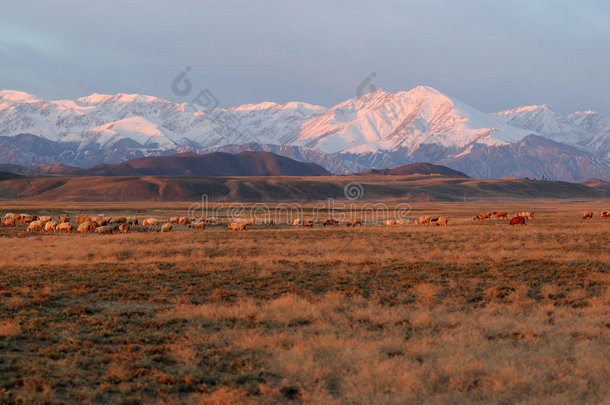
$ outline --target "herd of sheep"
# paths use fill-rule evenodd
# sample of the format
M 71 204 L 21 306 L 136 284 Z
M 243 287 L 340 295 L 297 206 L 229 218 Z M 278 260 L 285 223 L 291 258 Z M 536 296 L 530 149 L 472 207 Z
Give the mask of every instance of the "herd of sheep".
M 100 234 L 129 233 L 131 228 L 140 225 L 138 218 L 121 216 L 109 217 L 103 214 L 95 215 L 76 215 L 73 219 L 67 214 L 62 214 L 54 218 L 50 216 L 39 216 L 22 213 L 23 214 L 6 213 L 2 221 L 4 227 L 15 227 L 19 224 L 26 224 L 26 232 L 65 233 L 74 233 L 85 234 L 95 232 Z M 182 226 L 195 229 L 205 229 L 207 224 L 218 224 L 218 220 L 214 218 L 209 218 L 205 220 L 193 220 L 185 215 L 181 217 L 172 217 L 165 221 L 152 217 L 141 220 L 142 228 L 163 232 L 171 232 L 174 226 Z M 422 216 L 415 219 L 386 219 L 382 224 L 386 226 L 409 225 L 407 224 L 447 226 L 449 221 L 446 217 L 438 217 Z M 228 223 L 227 228 L 237 231 L 245 231 L 256 222 L 251 219 L 238 219 Z M 526 219 L 534 219 L 534 212 L 519 212 L 512 217 L 509 222 L 510 225 L 526 225 Z M 479 221 L 495 218 L 500 219 L 508 219 L 508 213 L 495 211 L 488 213 L 482 213 L 475 216 L 472 220 Z M 293 226 L 314 227 L 314 220 L 295 219 L 292 224 Z M 353 227 L 364 224 L 361 219 L 350 219 L 345 222 L 346 227 Z M 339 226 L 340 222 L 335 219 L 326 219 L 321 226 Z M 583 213 L 583 219 L 592 219 L 595 214 L 591 211 Z M 604 218 L 610 218 L 610 211 L 602 211 L 599 215 Z M 273 226 L 273 221 L 266 221 L 265 225 Z
M 131 228 L 139 224 L 139 220 L 134 217 L 127 217 L 121 216 L 113 217 L 109 217 L 104 214 L 94 215 L 78 215 L 72 219 L 68 214 L 62 214 L 55 218 L 48 216 L 39 216 L 27 214 L 8 213 L 4 215 L 2 223 L 4 227 L 16 227 L 18 223 L 27 225 L 26 232 L 65 233 L 74 233 L 85 234 L 94 232 L 102 234 L 123 233 L 129 233 Z M 162 224 L 160 220 L 156 218 L 147 218 L 142 221 L 142 226 L 165 232 L 171 232 L 173 222 L 191 226 L 191 221 L 186 217 L 180 218 L 171 218 L 170 222 Z M 196 222 L 193 227 L 200 227 Z

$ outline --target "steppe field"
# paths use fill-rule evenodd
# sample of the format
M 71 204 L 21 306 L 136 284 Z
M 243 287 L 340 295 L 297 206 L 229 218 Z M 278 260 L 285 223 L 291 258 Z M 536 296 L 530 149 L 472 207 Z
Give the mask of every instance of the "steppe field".
M 322 227 L 329 213 L 321 211 L 313 228 L 293 227 L 288 214 L 269 225 L 256 224 L 244 232 L 227 229 L 228 215 L 248 216 L 248 210 L 218 210 L 218 222 L 198 231 L 175 223 L 172 232 L 164 233 L 138 225 L 125 235 L 26 233 L 26 224 L 0 228 L 0 403 L 86 403 L 167 404 L 179 403 L 452 404 L 474 403 L 567 404 L 610 404 L 610 220 L 598 214 L 610 208 L 610 201 L 565 202 L 551 200 L 461 203 L 416 203 L 404 214 L 414 218 L 426 215 L 450 219 L 447 227 L 419 225 L 382 226 L 380 216 L 360 227 Z M 38 215 L 95 214 L 160 218 L 163 222 L 186 213 L 189 203 L 87 203 L 1 202 L 0 213 L 13 212 Z M 533 211 L 536 217 L 523 226 L 508 226 L 509 219 L 518 211 Z M 473 221 L 475 214 L 506 210 L 510 218 Z M 313 216 L 311 203 L 302 212 L 305 220 Z M 594 211 L 593 219 L 581 219 L 585 211 Z M 357 211 L 339 213 L 344 217 L 358 215 Z

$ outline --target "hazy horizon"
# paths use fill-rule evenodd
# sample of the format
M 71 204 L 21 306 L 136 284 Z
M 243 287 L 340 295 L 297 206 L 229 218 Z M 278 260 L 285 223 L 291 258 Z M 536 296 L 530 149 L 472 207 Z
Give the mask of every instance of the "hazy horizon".
M 481 1 L 416 3 L 387 1 L 375 4 L 339 1 L 329 5 L 318 1 L 287 4 L 275 1 L 258 4 L 244 2 L 170 3 L 134 1 L 127 4 L 113 1 L 102 4 L 67 1 L 44 4 L 25 2 L 4 5 L 5 12 L 0 17 L 0 89 L 22 90 L 45 99 L 71 99 L 95 93 L 144 93 L 178 102 L 191 101 L 172 92 L 171 81 L 188 66 L 192 69 L 188 76 L 195 90 L 210 89 L 223 107 L 249 103 L 301 101 L 329 107 L 357 95 L 366 78 L 365 92 L 372 88 L 395 92 L 426 84 L 486 112 L 544 103 L 563 113 L 591 109 L 610 117 L 610 54 L 608 50 L 610 5 L 600 1 L 577 4 L 565 1 L 514 2 L 510 7 Z

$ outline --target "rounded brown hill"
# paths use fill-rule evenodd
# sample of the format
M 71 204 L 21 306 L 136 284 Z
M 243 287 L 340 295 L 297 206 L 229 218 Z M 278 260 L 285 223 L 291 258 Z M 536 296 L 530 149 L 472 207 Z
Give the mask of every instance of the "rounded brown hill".
M 137 158 L 116 164 L 101 164 L 86 170 L 84 174 L 91 176 L 120 176 L 143 175 L 178 176 L 210 177 L 221 176 L 324 176 L 332 174 L 317 164 L 300 162 L 295 160 L 268 152 L 260 152 L 244 152 L 236 154 L 217 152 L 201 155 L 193 153 L 183 153 L 166 156 L 161 156 Z
M 414 163 L 407 165 L 398 167 L 391 169 L 372 169 L 358 174 L 361 175 L 431 175 L 451 177 L 470 178 L 465 173 L 449 168 L 449 167 L 427 163 Z

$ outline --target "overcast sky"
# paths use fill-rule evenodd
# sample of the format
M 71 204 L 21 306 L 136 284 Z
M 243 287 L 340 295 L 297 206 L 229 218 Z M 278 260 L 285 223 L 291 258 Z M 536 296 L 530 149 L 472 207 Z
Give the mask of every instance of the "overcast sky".
M 554 0 L 492 1 L 488 0 L 348 1 L 251 1 L 22 1 L 3 1 L 0 8 L 0 88 L 26 91 L 47 99 L 73 98 L 94 93 L 143 93 L 178 101 L 191 101 L 172 92 L 171 81 L 189 65 L 192 69 L 188 76 L 194 91 L 209 89 L 224 106 L 263 101 L 285 102 L 295 100 L 330 106 L 355 96 L 359 84 L 375 71 L 372 86 L 390 91 L 407 90 L 423 83 L 487 112 L 528 104 L 548 104 L 562 112 L 591 109 L 610 116 L 610 2 Z

